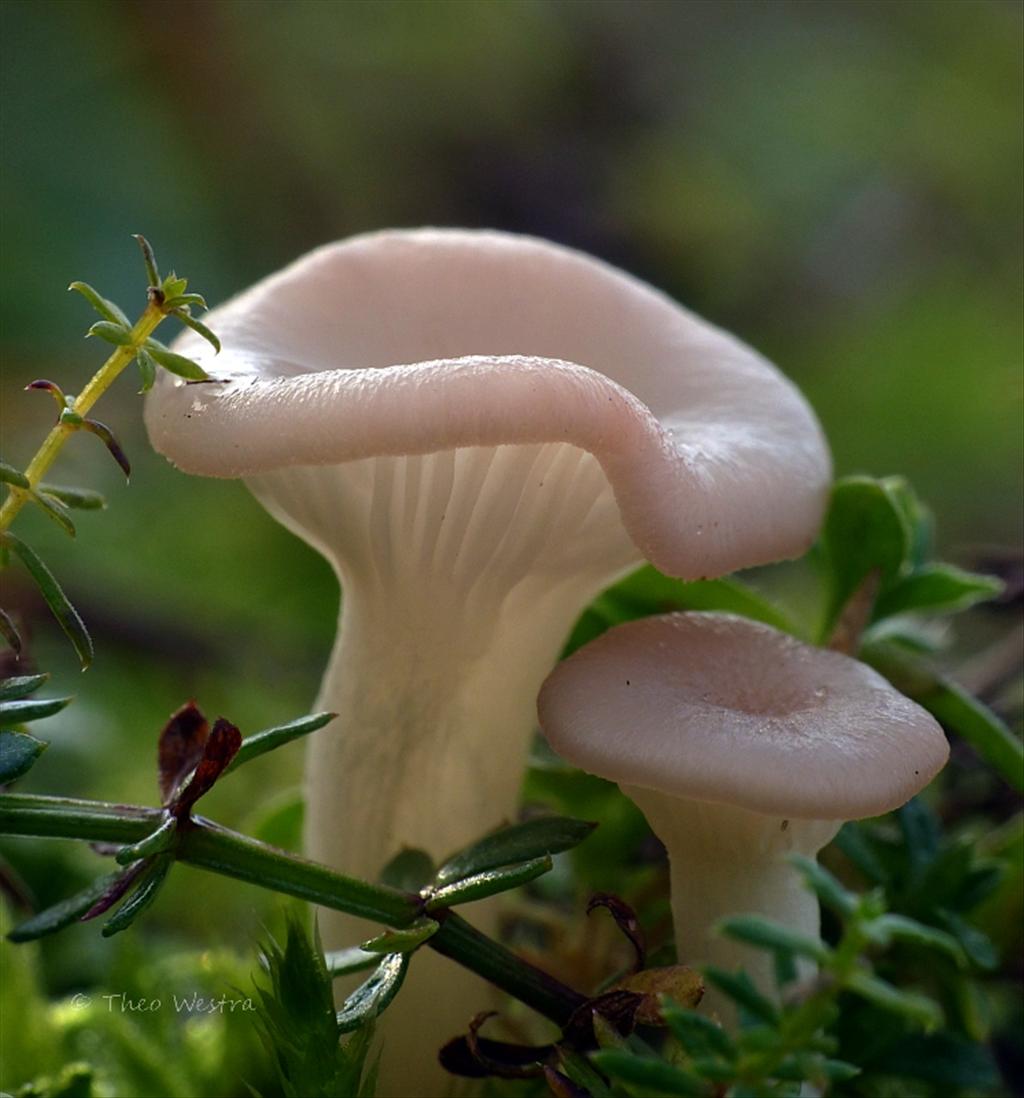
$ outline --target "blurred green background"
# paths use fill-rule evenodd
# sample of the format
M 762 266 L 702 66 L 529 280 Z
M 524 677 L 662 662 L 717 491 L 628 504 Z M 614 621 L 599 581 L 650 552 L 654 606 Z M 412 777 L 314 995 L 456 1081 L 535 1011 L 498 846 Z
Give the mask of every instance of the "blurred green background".
M 590 251 L 640 275 L 764 351 L 803 386 L 830 435 L 838 472 L 905 473 L 936 510 L 944 555 L 963 562 L 1020 551 L 1022 491 L 1021 4 L 987 0 L 870 3 L 475 0 L 444 2 L 5 0 L 2 4 L 2 402 L 4 458 L 24 464 L 51 421 L 52 405 L 21 387 L 42 375 L 74 391 L 101 361 L 102 348 L 80 339 L 93 314 L 63 287 L 83 278 L 130 311 L 142 307 L 142 269 L 129 232 L 145 232 L 162 260 L 216 302 L 320 243 L 372 228 L 426 224 L 488 226 L 537 234 Z M 26 514 L 19 526 L 63 580 L 96 636 L 99 657 L 86 679 L 27 583 L 9 573 L 5 593 L 32 633 L 35 658 L 77 702 L 44 728 L 53 746 L 24 788 L 153 802 L 155 737 L 170 711 L 190 697 L 249 732 L 308 710 L 335 626 L 337 587 L 325 564 L 273 524 L 239 484 L 185 478 L 149 452 L 130 378 L 97 409 L 122 439 L 135 467 L 129 491 L 95 439 L 69 446 L 55 479 L 105 490 L 111 511 L 82 517 L 75 547 L 43 519 Z M 64 933 L 44 951 L 48 988 L 58 994 L 100 978 L 147 939 L 247 949 L 269 907 L 258 892 L 182 869 L 126 947 L 101 941 L 92 926 Z M 256 763 L 210 796 L 206 812 L 251 831 L 269 802 L 300 780 L 299 745 Z M 98 859 L 67 844 L 8 844 L 39 901 L 53 901 L 96 870 Z

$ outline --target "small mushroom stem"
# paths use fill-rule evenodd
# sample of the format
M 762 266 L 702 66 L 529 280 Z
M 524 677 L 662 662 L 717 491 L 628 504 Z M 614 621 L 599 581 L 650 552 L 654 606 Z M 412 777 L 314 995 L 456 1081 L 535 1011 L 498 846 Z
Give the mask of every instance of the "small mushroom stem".
M 836 834 L 842 821 L 786 819 L 756 813 L 727 805 L 676 798 L 645 788 L 622 785 L 623 792 L 636 802 L 667 849 L 670 865 L 672 910 L 679 960 L 689 965 L 710 964 L 730 971 L 742 967 L 764 994 L 777 999 L 773 955 L 714 932 L 715 923 L 731 914 L 759 914 L 815 938 L 820 932 L 820 913 L 816 896 L 807 889 L 786 856 L 795 852 L 813 858 Z M 735 1010 L 729 999 L 709 986 L 702 1003 L 704 1010 L 717 1014 L 725 1025 L 735 1025 Z M 797 965 L 800 976 L 812 974 L 814 965 L 801 959 Z

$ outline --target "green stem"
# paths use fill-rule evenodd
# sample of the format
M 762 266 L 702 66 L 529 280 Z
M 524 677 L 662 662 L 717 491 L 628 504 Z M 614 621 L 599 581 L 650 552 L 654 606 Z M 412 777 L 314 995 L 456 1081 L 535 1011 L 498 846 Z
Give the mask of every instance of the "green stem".
M 72 410 L 77 414 L 84 417 L 120 374 L 133 360 L 137 352 L 166 316 L 158 305 L 151 302 L 131 330 L 131 344 L 124 346 L 118 346 L 84 388 L 75 401 Z M 19 511 L 30 498 L 30 491 L 36 488 L 43 479 L 69 437 L 78 428 L 59 423 L 52 428 L 25 470 L 25 475 L 30 483 L 30 490 L 11 485 L 9 493 L 0 510 L 0 531 L 8 529 Z
M 357 880 L 225 828 L 197 816 L 181 835 L 175 855 L 182 862 L 340 911 L 398 927 L 407 926 L 421 915 L 422 903 L 418 896 L 389 887 Z M 0 795 L 0 834 L 70 838 L 115 843 L 135 843 L 147 837 L 161 823 L 162 810 L 48 796 L 7 793 Z M 452 911 L 434 913 L 443 925 L 425 944 L 467 968 L 562 1026 L 574 1011 L 586 1002 L 585 997 L 529 964 L 477 930 Z

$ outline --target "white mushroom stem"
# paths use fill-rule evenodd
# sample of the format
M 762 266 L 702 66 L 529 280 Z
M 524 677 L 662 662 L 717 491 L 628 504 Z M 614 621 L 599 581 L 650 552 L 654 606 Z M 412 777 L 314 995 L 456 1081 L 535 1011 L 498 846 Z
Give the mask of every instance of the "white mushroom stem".
M 515 816 L 535 722 L 535 697 L 582 607 L 640 556 L 622 527 L 608 482 L 593 456 L 565 444 L 452 450 L 418 457 L 378 458 L 327 468 L 292 467 L 251 479 L 250 486 L 273 514 L 321 551 L 337 569 L 344 590 L 338 636 L 322 684 L 317 706 L 340 714 L 311 744 L 308 757 L 307 850 L 313 858 L 371 880 L 402 847 L 420 847 L 437 861 Z M 382 1094 L 441 1094 L 448 1081 L 437 1065 L 437 1049 L 494 1000 L 480 980 L 426 951 L 414 961 L 401 994 L 383 1019 Z M 327 949 L 352 945 L 371 935 L 374 927 L 337 913 L 322 912 L 321 931 Z M 494 932 L 496 907 L 485 903 L 466 912 L 480 929 Z
M 835 836 L 842 821 L 789 819 L 755 813 L 734 806 L 683 799 L 642 787 L 622 785 L 623 792 L 635 801 L 666 848 L 670 862 L 672 910 L 679 961 L 688 965 L 711 964 L 730 971 L 742 967 L 765 995 L 778 998 L 772 954 L 714 932 L 715 923 L 729 915 L 759 914 L 816 939 L 821 926 L 818 901 L 785 856 L 794 852 L 813 858 Z M 727 1026 L 735 1023 L 734 1009 L 729 999 L 709 985 L 701 1006 L 710 1013 L 716 1013 Z M 797 965 L 799 975 L 810 975 L 814 970 L 812 963 L 800 958 Z

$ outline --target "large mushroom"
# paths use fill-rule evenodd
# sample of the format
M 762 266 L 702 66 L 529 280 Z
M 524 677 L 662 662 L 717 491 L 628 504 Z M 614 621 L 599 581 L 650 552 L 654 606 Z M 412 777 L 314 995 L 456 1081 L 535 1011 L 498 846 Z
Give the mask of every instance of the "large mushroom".
M 725 614 L 681 613 L 633 621 L 608 631 L 558 666 L 541 689 L 538 705 L 542 730 L 560 756 L 587 771 L 614 781 L 641 809 L 668 851 L 677 950 L 686 963 L 711 963 L 724 968 L 743 966 L 766 994 L 775 993 L 771 955 L 713 933 L 715 922 L 730 914 L 757 912 L 815 938 L 819 932 L 819 904 L 785 856 L 793 851 L 812 857 L 834 837 L 843 821 L 878 815 L 904 804 L 933 778 L 948 758 L 948 743 L 935 720 L 866 665 L 839 653 L 811 647 L 766 625 Z M 704 1005 L 730 1019 L 727 1002 L 710 991 Z
M 225 348 L 217 360 L 188 332 L 179 344 L 219 381 L 195 386 L 164 376 L 147 400 L 146 422 L 154 447 L 187 473 L 244 479 L 273 516 L 325 555 L 339 575 L 344 595 L 341 623 L 317 703 L 341 715 L 309 748 L 307 844 L 310 855 L 349 872 L 371 876 L 406 844 L 441 856 L 514 815 L 534 722 L 535 694 L 579 612 L 602 588 L 646 557 L 673 575 L 694 579 L 801 554 L 815 537 L 830 478 L 830 461 L 819 426 L 798 390 L 758 354 L 639 281 L 586 255 L 539 240 L 491 232 L 428 229 L 371 234 L 321 248 L 248 290 L 209 316 Z M 327 919 L 322 929 L 329 946 L 356 933 L 345 919 Z

